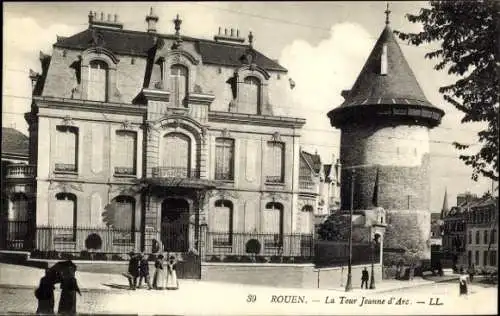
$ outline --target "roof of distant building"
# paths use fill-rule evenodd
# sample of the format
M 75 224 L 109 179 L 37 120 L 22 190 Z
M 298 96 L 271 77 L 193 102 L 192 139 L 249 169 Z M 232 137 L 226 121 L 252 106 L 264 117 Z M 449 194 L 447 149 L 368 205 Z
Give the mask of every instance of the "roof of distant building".
M 118 29 L 96 28 L 92 27 L 67 38 L 61 38 L 53 45 L 57 47 L 82 50 L 95 46 L 94 42 L 97 33 L 102 47 L 118 54 L 141 56 L 146 57 L 159 38 L 175 40 L 175 35 L 170 35 L 144 32 Z M 184 36 L 180 38 L 185 42 L 194 42 L 196 48 L 202 59 L 203 63 L 220 65 L 225 66 L 238 66 L 242 65 L 241 58 L 249 48 L 249 45 L 234 43 L 221 42 Z M 269 58 L 252 48 L 255 53 L 255 64 L 267 70 L 286 72 L 288 70 L 275 61 Z
M 321 165 L 322 167 L 320 155 L 316 154 L 312 154 L 302 150 L 301 152 L 304 158 L 309 165 L 313 170 L 314 172 L 319 173 L 321 170 Z
M 15 156 L 19 156 L 19 158 L 28 158 L 29 150 L 29 138 L 24 134 L 17 130 L 13 128 L 6 127 L 2 127 L 2 156 L 11 155 Z

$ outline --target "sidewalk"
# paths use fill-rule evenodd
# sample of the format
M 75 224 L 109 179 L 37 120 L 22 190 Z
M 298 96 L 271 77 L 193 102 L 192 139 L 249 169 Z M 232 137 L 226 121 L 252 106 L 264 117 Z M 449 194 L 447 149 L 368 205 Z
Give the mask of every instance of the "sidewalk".
M 37 288 L 40 279 L 44 274 L 44 270 L 35 268 L 17 265 L 0 263 L 0 287 L 9 288 Z M 128 288 L 128 281 L 123 275 L 113 274 L 82 272 L 77 271 L 76 276 L 80 287 L 82 291 L 102 291 L 123 292 L 123 290 Z M 445 280 L 425 280 L 421 278 L 416 278 L 412 281 L 384 280 L 376 283 L 376 289 L 360 289 L 356 283 L 353 286 L 352 293 L 377 293 L 395 291 L 407 288 L 412 288 L 436 283 Z M 187 290 L 196 288 L 197 291 L 203 290 L 212 291 L 234 289 L 232 290 L 245 288 L 249 290 L 266 288 L 271 289 L 276 287 L 258 285 L 240 284 L 208 281 L 183 279 L 179 281 L 182 288 Z M 320 290 L 325 290 L 345 292 L 345 283 L 344 285 Z M 312 288 L 307 290 L 315 291 L 319 289 Z M 291 288 L 288 290 L 297 290 Z

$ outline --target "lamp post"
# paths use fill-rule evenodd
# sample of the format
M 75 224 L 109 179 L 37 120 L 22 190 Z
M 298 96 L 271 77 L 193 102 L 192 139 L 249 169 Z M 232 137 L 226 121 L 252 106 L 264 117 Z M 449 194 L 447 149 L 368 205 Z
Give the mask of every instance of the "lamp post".
M 370 285 L 370 289 L 375 289 L 375 285 L 374 270 L 375 252 L 376 247 L 375 247 L 377 244 L 377 239 L 375 236 L 371 244 L 372 251 L 371 270 Z
M 352 262 L 352 216 L 353 218 L 354 189 L 355 171 L 356 170 L 352 169 L 351 176 L 351 188 L 350 204 L 349 225 L 350 225 L 349 232 L 349 241 L 348 239 L 349 245 L 348 270 L 347 280 L 345 290 L 346 292 L 352 290 L 352 266 L 351 268 Z

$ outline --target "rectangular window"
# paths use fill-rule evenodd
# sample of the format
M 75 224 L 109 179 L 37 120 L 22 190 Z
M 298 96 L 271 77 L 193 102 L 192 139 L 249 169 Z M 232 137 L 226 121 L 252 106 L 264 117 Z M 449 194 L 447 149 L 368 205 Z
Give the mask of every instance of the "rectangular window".
M 215 202 L 215 208 L 213 214 L 213 223 L 214 241 L 213 239 L 214 246 L 223 247 L 228 247 L 232 245 L 233 220 L 232 215 L 233 214 L 232 205 L 229 201 L 224 201 L 220 200 Z
M 477 249 L 475 252 L 475 265 L 478 266 L 480 261 L 479 255 L 480 257 L 480 253 Z
M 469 250 L 468 253 L 468 262 L 467 262 L 469 266 L 473 264 L 472 261 L 472 251 Z
M 468 233 L 468 243 L 471 244 L 472 244 L 472 233 L 470 230 Z
M 488 251 L 484 251 L 483 254 L 483 266 L 487 266 L 488 264 Z
M 136 160 L 137 136 L 136 132 L 130 131 L 116 131 L 116 142 L 114 147 L 115 153 L 114 161 L 115 169 L 115 175 L 136 175 Z
M 215 180 L 234 180 L 234 139 L 216 138 L 215 159 L 216 157 L 215 166 Z
M 266 182 L 271 183 L 284 183 L 284 143 L 271 141 L 267 143 L 267 149 L 266 172 Z
M 135 219 L 135 199 L 125 196 L 119 196 L 113 200 L 114 210 L 113 223 L 112 227 L 114 228 L 113 237 L 113 244 L 126 244 L 130 243 L 134 241 Z
M 490 266 L 496 266 L 497 264 L 497 252 L 495 250 L 491 250 L 490 253 Z
M 59 242 L 73 242 L 76 237 L 76 209 L 77 205 L 75 196 L 71 194 L 60 193 L 56 195 L 55 206 L 53 210 L 52 221 L 53 225 L 55 228 L 54 237 L 54 241 Z
M 490 242 L 493 244 L 497 243 L 496 242 L 496 229 L 494 229 L 491 231 Z
M 475 234 L 475 242 L 476 244 L 480 244 L 480 233 L 478 229 Z
M 75 127 L 61 126 L 56 126 L 56 142 L 55 165 L 55 170 L 62 172 L 77 172 L 78 141 L 78 131 Z
M 488 230 L 485 230 L 483 233 L 483 240 L 484 244 L 488 244 Z

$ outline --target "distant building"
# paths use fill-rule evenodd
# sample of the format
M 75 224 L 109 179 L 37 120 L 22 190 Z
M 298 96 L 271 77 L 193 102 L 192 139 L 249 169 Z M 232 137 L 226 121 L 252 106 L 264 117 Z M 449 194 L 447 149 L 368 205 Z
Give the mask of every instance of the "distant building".
M 29 158 L 29 138 L 19 131 L 13 128 L 2 127 L 1 165 L 2 200 L 1 205 L 4 216 L 0 216 L 0 248 L 16 248 L 23 243 L 29 225 L 29 221 L 34 219 L 28 216 L 27 208 L 31 195 L 23 189 L 28 186 L 32 187 L 33 183 L 33 179 L 25 178 L 24 172 L 27 167 L 33 170 L 33 166 L 28 166 Z M 7 225 L 8 221 L 13 224 Z
M 340 159 L 336 159 L 333 156 L 331 163 L 323 165 L 324 177 L 321 182 L 321 187 L 320 189 L 321 195 L 320 199 L 324 201 L 323 205 L 319 207 L 323 207 L 323 213 L 330 214 L 340 210 L 340 195 L 341 173 L 341 168 Z
M 466 233 L 467 237 L 466 249 L 467 255 L 467 265 L 474 265 L 477 269 L 490 268 L 496 268 L 498 263 L 497 261 L 498 247 L 498 198 L 488 197 L 482 197 L 463 206 L 467 209 L 466 219 L 467 223 Z

